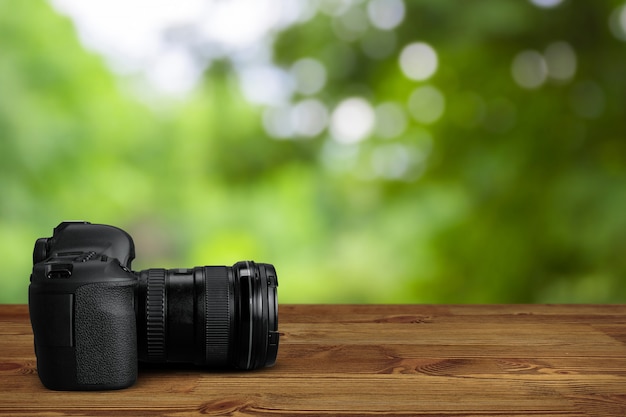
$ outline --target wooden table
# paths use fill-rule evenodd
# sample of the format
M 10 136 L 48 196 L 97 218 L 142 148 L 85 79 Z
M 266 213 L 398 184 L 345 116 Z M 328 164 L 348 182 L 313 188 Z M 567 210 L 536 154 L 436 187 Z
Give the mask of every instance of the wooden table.
M 538 305 L 449 306 L 438 305 L 384 306 L 280 305 L 280 326 L 282 336 L 277 366 L 259 371 L 216 373 L 194 369 L 142 370 L 136 385 L 126 390 L 99 392 L 53 392 L 44 388 L 37 377 L 31 330 L 26 306 L 0 306 L 0 414 L 22 416 L 48 415 L 177 416 L 208 414 L 226 415 L 349 416 L 390 415 L 449 416 L 567 416 L 626 417 L 626 307 L 595 305 L 554 306 Z

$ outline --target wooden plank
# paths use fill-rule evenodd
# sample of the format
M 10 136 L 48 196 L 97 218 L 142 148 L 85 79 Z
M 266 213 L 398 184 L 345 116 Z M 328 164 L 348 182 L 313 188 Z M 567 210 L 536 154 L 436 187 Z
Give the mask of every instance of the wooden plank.
M 208 414 L 233 415 L 358 416 L 364 415 L 471 416 L 517 416 L 622 417 L 626 415 L 626 311 L 622 306 L 303 306 L 281 306 L 279 326 L 282 336 L 277 365 L 273 368 L 252 372 L 212 372 L 194 368 L 141 369 L 138 383 L 127 390 L 98 392 L 55 392 L 44 389 L 37 378 L 30 326 L 26 306 L 0 306 L 0 414 L 21 416 L 84 415 L 183 416 Z

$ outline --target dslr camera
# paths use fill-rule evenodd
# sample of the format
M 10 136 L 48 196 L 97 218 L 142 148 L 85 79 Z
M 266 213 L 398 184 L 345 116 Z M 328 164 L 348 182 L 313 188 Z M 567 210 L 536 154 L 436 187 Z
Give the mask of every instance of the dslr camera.
M 279 342 L 277 304 L 277 275 L 273 265 L 246 261 L 238 262 L 232 266 L 201 266 L 192 268 L 131 270 L 131 263 L 135 255 L 133 240 L 129 234 L 116 227 L 85 222 L 64 222 L 55 227 L 52 238 L 38 238 L 34 247 L 32 272 L 29 289 L 29 310 L 33 330 L 38 373 L 43 385 L 52 390 L 102 390 L 127 388 L 137 380 L 138 361 L 150 363 L 187 363 L 210 368 L 232 368 L 248 370 L 271 366 L 275 363 Z

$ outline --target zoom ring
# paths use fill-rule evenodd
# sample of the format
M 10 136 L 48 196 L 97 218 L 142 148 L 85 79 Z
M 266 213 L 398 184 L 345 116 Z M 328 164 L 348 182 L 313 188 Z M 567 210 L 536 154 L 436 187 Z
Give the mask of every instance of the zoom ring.
M 205 272 L 205 320 L 206 364 L 211 366 L 222 367 L 229 363 L 228 358 L 230 326 L 230 317 L 229 300 L 230 300 L 228 272 L 226 267 L 216 266 L 209 266 L 204 268 Z
M 166 271 L 163 269 L 150 269 L 148 272 L 146 298 L 146 333 L 147 359 L 150 361 L 164 361 L 166 356 L 165 347 L 165 308 L 166 301 L 165 296 L 166 286 L 165 277 Z

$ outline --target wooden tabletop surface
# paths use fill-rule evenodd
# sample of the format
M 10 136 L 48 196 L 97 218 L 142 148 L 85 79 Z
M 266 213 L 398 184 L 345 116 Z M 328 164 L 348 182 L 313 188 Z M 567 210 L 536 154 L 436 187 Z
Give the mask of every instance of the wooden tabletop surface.
M 136 384 L 127 390 L 96 392 L 56 392 L 45 389 L 37 377 L 32 335 L 26 306 L 0 305 L 0 415 L 33 416 L 71 415 L 150 416 L 224 415 L 349 416 L 391 415 L 444 416 L 513 416 L 517 417 L 560 416 L 626 417 L 626 307 L 606 305 L 449 305 L 411 305 L 396 306 L 362 305 L 280 305 L 279 329 L 282 334 L 276 367 L 252 372 L 209 372 L 198 369 L 141 370 Z

